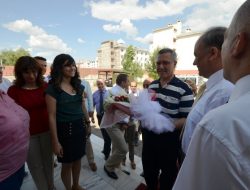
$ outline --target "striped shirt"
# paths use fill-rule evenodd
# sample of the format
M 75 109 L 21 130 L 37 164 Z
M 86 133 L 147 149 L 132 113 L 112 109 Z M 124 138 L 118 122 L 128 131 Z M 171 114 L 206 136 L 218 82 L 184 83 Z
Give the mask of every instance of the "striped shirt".
M 171 118 L 176 119 L 182 118 L 184 117 L 186 118 L 192 107 L 192 105 L 194 101 L 194 99 L 192 91 L 188 86 L 188 85 L 176 77 L 174 76 L 169 83 L 165 85 L 162 87 L 159 79 L 154 81 L 150 84 L 149 89 L 153 90 L 156 94 L 156 99 L 162 107 L 162 113 L 164 114 L 168 114 Z

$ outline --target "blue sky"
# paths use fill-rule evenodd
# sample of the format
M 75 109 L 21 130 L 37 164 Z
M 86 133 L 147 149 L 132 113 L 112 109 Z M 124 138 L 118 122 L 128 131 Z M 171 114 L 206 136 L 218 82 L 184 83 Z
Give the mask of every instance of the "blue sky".
M 22 47 L 30 51 L 33 56 L 40 55 L 46 57 L 50 62 L 58 53 L 70 53 L 76 60 L 83 59 L 89 59 L 94 60 L 97 54 L 97 50 L 100 46 L 101 42 L 108 40 L 118 40 L 122 41 L 126 44 L 141 47 L 147 49 L 152 38 L 152 31 L 165 26 L 170 23 L 174 24 L 177 20 L 181 20 L 183 24 L 183 29 L 190 28 L 194 31 L 202 31 L 211 26 L 228 25 L 234 13 L 244 0 L 146 0 L 51 0 L 0 0 L 0 50 L 7 49 L 15 49 Z

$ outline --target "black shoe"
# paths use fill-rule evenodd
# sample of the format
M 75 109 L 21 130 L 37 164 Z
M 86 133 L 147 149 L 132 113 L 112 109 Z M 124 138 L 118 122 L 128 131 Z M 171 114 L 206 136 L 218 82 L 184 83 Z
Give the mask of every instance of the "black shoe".
M 118 177 L 115 172 L 111 172 L 107 170 L 105 166 L 104 165 L 104 170 L 109 177 L 113 179 L 118 179 Z

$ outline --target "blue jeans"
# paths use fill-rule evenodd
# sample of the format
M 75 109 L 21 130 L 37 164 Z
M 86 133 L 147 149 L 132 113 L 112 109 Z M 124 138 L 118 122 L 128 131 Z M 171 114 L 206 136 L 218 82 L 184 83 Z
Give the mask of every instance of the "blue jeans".
M 0 182 L 0 189 L 3 190 L 20 190 L 23 180 L 24 176 L 24 164 L 20 169 L 6 179 L 4 181 Z

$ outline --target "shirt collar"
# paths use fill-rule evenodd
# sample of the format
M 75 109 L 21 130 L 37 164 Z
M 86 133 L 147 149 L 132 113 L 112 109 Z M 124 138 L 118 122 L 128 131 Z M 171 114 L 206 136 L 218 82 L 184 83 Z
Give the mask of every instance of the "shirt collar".
M 119 85 L 115 85 L 115 86 L 111 88 L 111 92 L 115 94 L 116 95 L 121 94 L 119 93 L 126 94 L 127 94 L 125 90 L 126 89 L 124 89 L 120 86 Z
M 250 84 L 249 86 L 250 80 L 250 75 L 247 75 L 243 77 L 236 82 L 234 89 L 230 97 L 229 102 L 236 100 L 247 92 L 250 91 Z
M 101 90 L 98 90 L 100 94 L 102 92 L 103 94 L 106 90 L 106 88 L 105 88 Z
M 159 86 L 164 88 L 165 87 L 171 84 L 175 84 L 177 80 L 176 76 L 174 75 L 170 81 L 166 84 L 163 86 L 161 86 L 160 79 L 157 80 L 159 81 L 157 81 L 159 84 Z
M 222 69 L 218 71 L 213 74 L 209 77 L 207 82 L 206 83 L 206 90 L 208 90 L 212 88 L 212 87 L 218 83 L 219 80 L 220 82 L 223 78 L 223 71 Z

